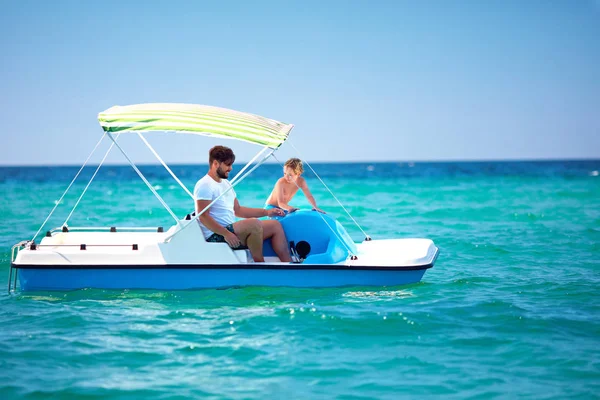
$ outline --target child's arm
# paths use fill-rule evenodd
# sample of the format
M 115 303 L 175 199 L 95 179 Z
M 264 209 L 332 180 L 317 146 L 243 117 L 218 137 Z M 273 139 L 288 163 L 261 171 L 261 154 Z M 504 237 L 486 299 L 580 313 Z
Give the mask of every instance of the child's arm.
M 315 200 L 312 194 L 309 189 L 305 179 L 301 177 L 298 181 L 299 185 L 310 204 L 311 204 L 316 211 L 323 213 L 325 213 L 324 211 L 318 208 Z

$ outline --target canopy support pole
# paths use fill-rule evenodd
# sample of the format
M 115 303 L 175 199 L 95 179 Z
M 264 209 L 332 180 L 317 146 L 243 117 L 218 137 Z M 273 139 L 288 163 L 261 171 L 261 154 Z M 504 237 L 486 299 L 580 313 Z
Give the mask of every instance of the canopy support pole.
M 106 132 L 106 133 L 116 146 L 121 152 L 127 160 L 138 175 L 157 198 L 163 206 L 169 213 L 176 222 L 180 221 L 170 208 L 162 198 L 147 180 L 141 172 L 128 156 L 125 152 L 118 144 L 110 133 Z
M 51 211 L 38 230 L 35 234 L 31 241 L 33 242 L 37 236 L 41 231 L 52 215 L 58 206 L 62 201 L 64 197 L 78 177 L 104 138 L 103 134 L 95 146 L 71 182 L 61 196 Z
M 68 221 L 74 212 L 76 208 L 85 194 L 92 182 L 96 176 L 99 170 L 103 164 L 106 158 L 112 149 L 114 145 L 114 143 L 111 143 L 110 147 L 109 147 L 101 161 L 97 167 L 94 173 L 81 194 L 75 204 L 71 211 L 62 225 L 63 226 L 67 226 Z M 115 144 L 118 139 L 120 134 L 119 133 L 115 139 Z
M 194 198 L 193 194 L 189 191 L 185 185 L 183 184 L 162 159 L 141 133 L 142 132 L 138 132 L 138 135 L 155 156 L 158 160 L 165 168 L 170 174 L 184 190 L 192 199 Z
M 243 176 L 243 172 L 262 154 L 268 149 L 268 146 L 266 146 L 252 158 L 236 175 L 230 182 L 232 185 L 237 181 L 238 177 L 239 177 Z

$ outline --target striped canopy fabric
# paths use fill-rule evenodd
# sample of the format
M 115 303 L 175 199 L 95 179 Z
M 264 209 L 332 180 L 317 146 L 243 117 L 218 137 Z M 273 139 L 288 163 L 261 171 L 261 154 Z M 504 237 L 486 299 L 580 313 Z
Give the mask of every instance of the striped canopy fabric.
M 275 149 L 279 147 L 288 137 L 293 125 L 251 114 L 217 107 L 190 104 L 156 103 L 125 106 L 114 106 L 98 115 L 99 122 L 105 132 L 116 133 L 132 132 L 165 131 L 235 139 L 265 146 Z

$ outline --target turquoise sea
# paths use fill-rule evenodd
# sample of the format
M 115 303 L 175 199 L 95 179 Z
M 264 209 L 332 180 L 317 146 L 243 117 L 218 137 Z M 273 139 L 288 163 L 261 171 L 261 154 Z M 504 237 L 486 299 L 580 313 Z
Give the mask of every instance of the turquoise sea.
M 302 289 L 258 287 L 191 291 L 127 291 L 84 290 L 68 292 L 0 293 L 0 399 L 86 399 L 289 398 L 386 399 L 431 397 L 452 398 L 599 398 L 600 387 L 600 161 L 313 164 L 315 169 L 372 238 L 431 237 L 442 251 L 434 268 L 428 270 L 420 284 L 392 287 L 351 287 L 331 289 Z M 11 245 L 33 237 L 79 167 L 1 167 L 0 176 L 2 230 L 0 234 L 0 287 L 7 287 Z M 103 166 L 68 223 L 72 226 L 170 226 L 173 220 L 129 166 Z M 282 168 L 268 164 L 253 173 L 236 192 L 243 205 L 261 207 Z M 177 214 L 183 216 L 194 207 L 191 200 L 160 166 L 146 166 L 141 169 Z M 363 236 L 319 182 L 309 173 L 305 174 L 320 206 L 341 221 L 357 241 Z M 86 168 L 46 227 L 61 226 L 95 168 Z M 173 170 L 189 188 L 206 172 L 206 165 L 173 166 Z M 309 205 L 300 194 L 294 204 L 303 207 Z

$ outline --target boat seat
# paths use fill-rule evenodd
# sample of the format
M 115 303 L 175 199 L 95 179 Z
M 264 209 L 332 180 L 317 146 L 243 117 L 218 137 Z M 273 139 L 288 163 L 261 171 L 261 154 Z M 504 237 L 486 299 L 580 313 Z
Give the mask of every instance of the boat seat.
M 186 215 L 186 217 L 182 220 L 183 222 L 188 221 L 195 217 L 196 216 L 196 212 L 194 211 Z M 246 246 L 241 246 L 235 249 L 233 250 L 246 250 L 249 248 Z
M 293 242 L 297 244 L 304 241 L 308 244 L 310 249 L 304 262 L 306 264 L 331 264 L 344 261 L 348 257 L 349 251 L 356 253 L 356 247 L 341 224 L 326 214 L 320 214 L 315 211 L 303 210 L 299 210 L 295 212 L 287 215 L 279 220 L 284 230 L 288 242 Z M 274 254 L 270 240 L 265 241 L 263 253 L 266 257 Z
M 234 255 L 237 257 L 240 263 L 253 263 L 254 261 L 249 250 L 247 249 L 235 249 L 237 250 L 233 250 Z

